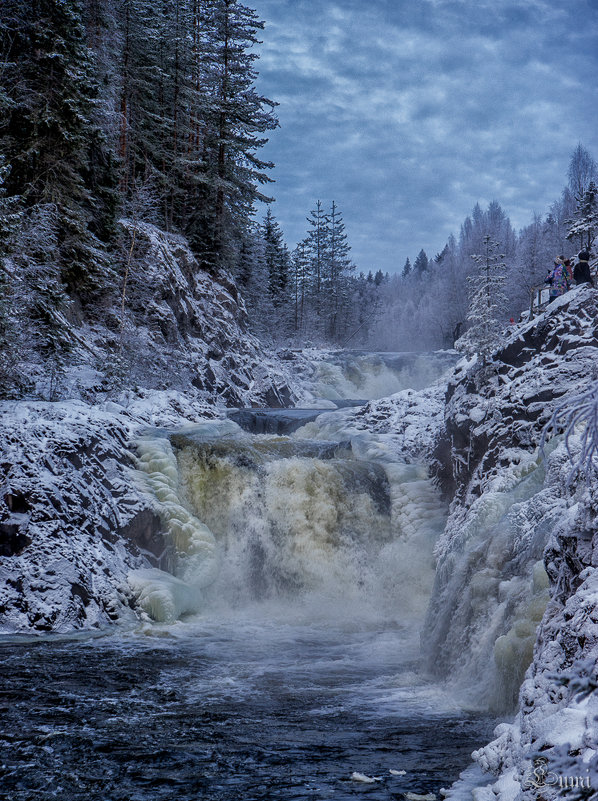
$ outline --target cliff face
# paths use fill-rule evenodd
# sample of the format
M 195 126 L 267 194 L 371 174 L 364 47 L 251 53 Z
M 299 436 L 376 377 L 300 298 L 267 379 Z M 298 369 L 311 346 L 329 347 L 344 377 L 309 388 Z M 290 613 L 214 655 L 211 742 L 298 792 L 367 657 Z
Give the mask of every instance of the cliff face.
M 575 396 L 593 384 L 598 362 L 598 295 L 588 287 L 579 287 L 550 305 L 539 318 L 513 328 L 492 367 L 483 372 L 474 365 L 461 364 L 448 387 L 444 425 L 435 450 L 435 471 L 447 496 L 452 498 L 448 524 L 437 548 L 438 572 L 425 635 L 431 669 L 452 679 L 468 698 L 501 711 L 512 709 L 519 698 L 519 710 L 514 725 L 498 727 L 496 741 L 473 754 L 479 766 L 497 776 L 478 777 L 477 800 L 556 798 L 570 776 L 566 798 L 588 798 L 598 790 L 596 668 L 598 656 L 598 540 L 596 475 L 571 477 L 571 458 L 579 447 L 579 431 L 569 438 L 569 454 L 558 428 L 542 454 L 539 449 L 543 429 L 559 406 L 564 416 Z M 449 797 L 462 798 L 463 782 Z M 593 776 L 594 790 L 586 788 Z
M 107 326 L 96 326 L 82 332 L 95 355 L 95 368 L 112 374 L 112 384 L 182 391 L 188 396 L 217 406 L 289 406 L 296 399 L 295 384 L 290 369 L 265 350 L 261 344 L 248 330 L 245 307 L 232 278 L 223 273 L 216 278 L 201 270 L 184 237 L 166 233 L 148 224 L 123 220 L 122 224 L 131 242 L 131 257 L 128 266 L 124 315 L 120 308 L 107 312 Z

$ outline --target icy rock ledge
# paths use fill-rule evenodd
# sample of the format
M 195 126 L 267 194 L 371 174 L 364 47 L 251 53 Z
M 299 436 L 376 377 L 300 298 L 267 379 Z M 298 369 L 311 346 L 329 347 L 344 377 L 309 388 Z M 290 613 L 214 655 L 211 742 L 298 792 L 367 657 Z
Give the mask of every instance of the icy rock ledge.
M 527 555 L 533 558 L 541 545 L 544 570 L 549 580 L 549 602 L 535 633 L 533 657 L 520 686 L 517 716 L 512 723 L 499 726 L 493 742 L 477 750 L 473 756 L 477 764 L 466 771 L 446 796 L 453 801 L 538 801 L 597 799 L 598 795 L 598 562 L 598 475 L 569 485 L 570 465 L 566 449 L 555 440 L 540 491 L 519 500 L 505 518 L 499 517 L 485 544 L 470 549 L 472 558 L 464 571 L 461 592 L 454 593 L 453 613 L 464 600 L 474 612 L 468 628 L 463 628 L 457 650 L 445 639 L 445 663 L 476 651 L 477 637 L 494 593 L 498 602 L 505 599 L 505 570 L 521 573 Z M 444 431 L 436 451 L 438 477 L 453 500 L 448 524 L 437 554 L 441 562 L 436 609 L 455 572 L 464 567 L 463 555 L 480 531 L 479 510 L 494 493 L 517 490 L 513 478 L 537 450 L 543 428 L 555 407 L 588 387 L 598 362 L 598 292 L 584 285 L 563 296 L 536 319 L 513 328 L 487 381 L 468 365 L 460 366 L 448 389 Z M 476 571 L 485 575 L 477 593 L 471 593 Z M 488 564 L 487 555 L 493 553 L 493 564 Z M 575 437 L 569 444 L 575 454 Z
M 146 436 L 137 441 L 138 456 L 136 460 L 140 478 L 158 502 L 158 509 L 170 543 L 174 546 L 176 562 L 175 568 L 176 576 L 161 570 L 134 570 L 129 573 L 129 581 L 140 607 L 154 620 L 162 622 L 172 622 L 187 613 L 200 611 L 202 596 L 201 591 L 215 580 L 219 570 L 218 553 L 214 536 L 208 527 L 197 518 L 182 504 L 179 494 L 179 481 L 177 460 L 169 440 L 163 437 Z

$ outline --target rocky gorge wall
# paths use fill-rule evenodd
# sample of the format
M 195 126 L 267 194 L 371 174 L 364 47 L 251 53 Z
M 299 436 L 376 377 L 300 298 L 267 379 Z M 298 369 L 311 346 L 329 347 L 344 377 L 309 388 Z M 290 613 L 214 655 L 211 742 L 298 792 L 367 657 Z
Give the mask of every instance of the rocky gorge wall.
M 451 504 L 447 527 L 436 548 L 437 577 L 424 640 L 431 670 L 453 682 L 464 698 L 505 713 L 519 704 L 515 723 L 499 725 L 495 741 L 473 754 L 480 771 L 455 785 L 448 797 L 481 801 L 512 801 L 516 799 L 589 798 L 598 796 L 596 664 L 598 657 L 598 539 L 596 475 L 572 477 L 571 460 L 579 446 L 579 430 L 564 443 L 560 423 L 575 403 L 575 397 L 593 385 L 598 361 L 598 294 L 587 286 L 577 288 L 551 304 L 538 318 L 514 327 L 487 370 L 463 361 L 448 385 L 444 424 L 436 444 L 434 470 Z M 560 412 L 542 453 L 542 432 L 558 408 Z

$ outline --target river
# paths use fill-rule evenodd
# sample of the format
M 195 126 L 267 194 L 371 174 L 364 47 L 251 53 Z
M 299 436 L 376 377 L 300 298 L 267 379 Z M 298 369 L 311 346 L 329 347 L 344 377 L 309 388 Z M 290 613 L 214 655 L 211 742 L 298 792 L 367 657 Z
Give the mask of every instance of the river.
M 228 421 L 171 432 L 151 432 L 140 445 L 140 467 L 164 507 L 164 519 L 172 540 L 171 575 L 154 569 L 131 578 L 149 615 L 145 622 L 123 625 L 97 636 L 3 641 L 0 683 L 0 792 L 11 801 L 41 799 L 127 801 L 210 799 L 217 801 L 253 801 L 259 799 L 390 799 L 440 795 L 469 763 L 471 751 L 488 739 L 496 722 L 485 713 L 463 710 L 447 689 L 427 677 L 421 669 L 420 640 L 434 574 L 432 547 L 443 525 L 444 508 L 423 467 L 398 463 L 375 446 L 375 437 L 355 451 L 341 429 L 333 441 L 315 438 L 313 425 L 288 435 L 247 433 Z M 339 360 L 320 371 L 331 373 L 347 382 L 344 395 L 358 397 L 359 384 Z M 385 387 L 394 368 L 399 389 L 405 386 L 405 359 L 384 360 Z M 367 373 L 367 357 L 360 357 L 359 374 Z

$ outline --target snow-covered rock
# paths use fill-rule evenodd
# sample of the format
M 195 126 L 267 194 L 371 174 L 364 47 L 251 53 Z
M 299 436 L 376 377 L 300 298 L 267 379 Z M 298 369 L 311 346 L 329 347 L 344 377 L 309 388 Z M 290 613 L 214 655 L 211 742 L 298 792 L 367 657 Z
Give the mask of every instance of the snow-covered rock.
M 473 753 L 479 769 L 468 771 L 449 793 L 448 798 L 474 798 L 480 801 L 509 801 L 595 798 L 598 793 L 598 679 L 598 567 L 597 474 L 571 482 L 571 455 L 579 445 L 579 438 L 571 436 L 568 450 L 557 432 L 541 454 L 542 432 L 557 407 L 563 408 L 595 379 L 598 360 L 598 300 L 596 291 L 583 285 L 549 305 L 542 315 L 511 330 L 505 345 L 487 370 L 463 363 L 449 385 L 444 429 L 436 450 L 436 472 L 447 495 L 453 499 L 447 527 L 437 547 L 438 569 L 426 640 L 433 665 L 446 676 L 459 674 L 485 701 L 506 709 L 519 698 L 516 720 L 497 729 L 495 741 Z M 479 767 L 488 774 L 485 785 Z
M 95 315 L 89 314 L 72 329 L 74 348 L 67 372 L 59 378 L 59 386 L 48 387 L 56 377 L 36 376 L 38 395 L 47 399 L 77 397 L 90 402 L 113 398 L 124 390 L 144 389 L 182 392 L 189 398 L 220 406 L 289 406 L 297 400 L 296 359 L 286 361 L 267 351 L 249 331 L 244 303 L 231 276 L 223 272 L 215 276 L 202 270 L 184 237 L 165 232 L 147 223 L 120 220 L 133 246 L 127 269 L 124 303 L 102 309 Z
M 0 425 L 2 432 L 0 502 L 0 628 L 1 632 L 65 631 L 105 625 L 122 616 L 132 600 L 127 581 L 127 571 L 146 563 L 141 550 L 157 559 L 166 546 L 160 534 L 160 522 L 147 503 L 132 488 L 127 443 L 132 428 L 125 415 L 100 410 L 78 401 L 58 403 L 26 402 L 0 404 Z

